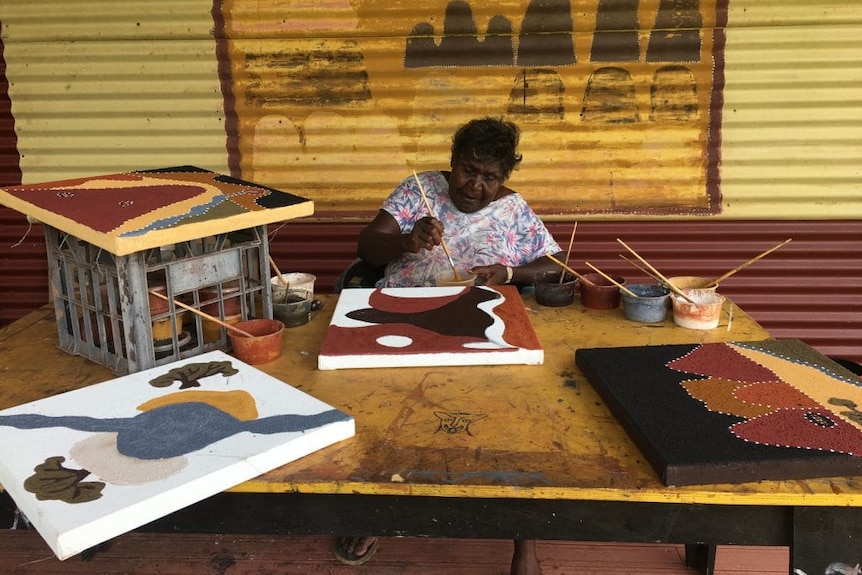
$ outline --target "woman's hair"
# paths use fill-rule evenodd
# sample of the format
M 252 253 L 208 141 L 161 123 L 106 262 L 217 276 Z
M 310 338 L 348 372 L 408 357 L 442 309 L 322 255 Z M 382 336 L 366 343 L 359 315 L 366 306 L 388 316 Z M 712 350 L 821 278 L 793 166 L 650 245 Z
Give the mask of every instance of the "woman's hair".
M 450 165 L 454 166 L 458 158 L 464 153 L 482 163 L 499 162 L 503 170 L 506 180 L 522 159 L 522 155 L 516 152 L 520 137 L 520 131 L 516 124 L 500 119 L 488 117 L 481 119 L 473 119 L 459 128 L 454 135 L 452 144 Z

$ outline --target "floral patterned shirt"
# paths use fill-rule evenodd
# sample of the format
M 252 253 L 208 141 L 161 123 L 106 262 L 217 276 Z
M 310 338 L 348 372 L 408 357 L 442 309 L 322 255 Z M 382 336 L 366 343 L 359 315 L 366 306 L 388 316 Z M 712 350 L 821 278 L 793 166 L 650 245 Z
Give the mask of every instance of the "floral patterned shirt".
M 482 210 L 472 213 L 461 212 L 449 198 L 447 178 L 436 170 L 418 175 L 435 217 L 444 225 L 444 241 L 458 270 L 465 271 L 475 266 L 498 264 L 516 267 L 527 264 L 545 255 L 560 252 L 559 246 L 541 220 L 518 193 L 512 193 L 492 202 Z M 377 283 L 377 287 L 435 286 L 437 276 L 452 275 L 452 268 L 442 246 L 437 246 L 430 250 L 422 250 L 418 253 L 405 252 L 400 259 L 389 263 L 383 279 Z M 412 175 L 397 186 L 381 207 L 395 219 L 403 233 L 409 233 L 419 219 L 429 215 L 415 179 Z

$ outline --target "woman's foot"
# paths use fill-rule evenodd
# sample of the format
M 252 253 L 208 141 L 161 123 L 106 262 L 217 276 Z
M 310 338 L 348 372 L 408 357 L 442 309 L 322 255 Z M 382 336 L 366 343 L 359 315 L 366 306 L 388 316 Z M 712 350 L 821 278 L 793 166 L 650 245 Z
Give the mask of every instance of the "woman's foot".
M 340 561 L 348 565 L 360 565 L 370 560 L 379 547 L 379 538 L 372 536 L 363 536 L 359 537 L 340 537 L 336 540 L 334 548 L 334 555 Z
M 514 540 L 514 551 L 510 573 L 512 575 L 541 575 L 541 568 L 536 553 L 536 540 Z

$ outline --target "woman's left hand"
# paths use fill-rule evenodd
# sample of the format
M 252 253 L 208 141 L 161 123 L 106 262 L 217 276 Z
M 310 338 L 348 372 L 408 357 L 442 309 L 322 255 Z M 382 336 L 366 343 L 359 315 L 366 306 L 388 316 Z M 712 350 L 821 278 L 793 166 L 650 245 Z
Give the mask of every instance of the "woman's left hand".
M 477 276 L 477 280 L 476 283 L 480 285 L 494 285 L 505 284 L 507 280 L 507 275 L 506 266 L 499 264 L 495 264 L 487 266 L 477 266 L 469 270 L 469 271 Z

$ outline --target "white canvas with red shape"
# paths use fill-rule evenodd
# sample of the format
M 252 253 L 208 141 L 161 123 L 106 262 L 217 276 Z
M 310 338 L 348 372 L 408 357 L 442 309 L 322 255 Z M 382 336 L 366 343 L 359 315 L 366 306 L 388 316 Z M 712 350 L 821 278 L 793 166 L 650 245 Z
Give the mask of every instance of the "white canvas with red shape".
M 543 363 L 544 353 L 516 287 L 505 285 L 468 287 L 422 287 L 367 289 L 347 289 L 341 293 L 318 358 L 318 369 L 325 370 L 352 368 L 489 365 L 514 364 L 537 365 Z

